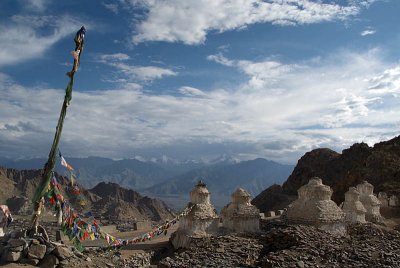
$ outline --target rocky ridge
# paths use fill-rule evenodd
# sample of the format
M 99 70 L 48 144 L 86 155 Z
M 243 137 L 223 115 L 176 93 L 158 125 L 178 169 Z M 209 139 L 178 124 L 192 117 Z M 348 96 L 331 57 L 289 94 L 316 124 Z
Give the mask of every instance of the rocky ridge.
M 343 150 L 341 154 L 329 149 L 325 148 L 316 149 L 308 152 L 299 159 L 297 164 L 292 173 L 283 185 L 274 185 L 266 189 L 253 199 L 252 203 L 255 205 L 263 212 L 285 208 L 296 198 L 298 189 L 307 183 L 310 178 L 315 176 L 322 178 L 324 184 L 330 186 L 333 191 L 332 199 L 338 204 L 344 201 L 344 195 L 350 187 L 354 186 L 366 180 L 373 185 L 376 193 L 383 191 L 391 195 L 400 195 L 400 135 L 388 141 L 380 142 L 371 147 L 364 143 L 356 143 L 347 149 Z

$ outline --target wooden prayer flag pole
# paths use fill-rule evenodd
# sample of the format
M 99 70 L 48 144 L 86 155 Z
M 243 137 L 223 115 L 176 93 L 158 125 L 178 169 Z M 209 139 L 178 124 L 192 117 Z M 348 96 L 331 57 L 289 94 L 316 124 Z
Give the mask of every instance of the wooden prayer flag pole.
M 76 46 L 73 52 L 74 60 L 74 64 L 72 70 L 69 72 L 67 74 L 70 79 L 67 86 L 63 104 L 61 110 L 52 146 L 46 164 L 44 165 L 42 181 L 36 190 L 35 194 L 32 200 L 34 211 L 33 209 L 32 224 L 32 230 L 36 235 L 39 222 L 39 218 L 42 210 L 44 206 L 44 196 L 48 190 L 49 185 L 53 174 L 59 142 L 60 140 L 67 109 L 69 105 L 72 98 L 72 92 L 74 81 L 74 75 L 78 68 L 81 54 L 82 54 L 84 42 L 84 37 L 86 30 L 83 25 L 76 35 L 74 39 Z

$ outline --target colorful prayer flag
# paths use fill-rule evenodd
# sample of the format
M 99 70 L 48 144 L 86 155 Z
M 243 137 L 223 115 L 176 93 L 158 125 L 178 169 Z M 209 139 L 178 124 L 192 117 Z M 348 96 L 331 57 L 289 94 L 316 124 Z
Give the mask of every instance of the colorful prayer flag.
M 65 167 L 69 170 L 72 171 L 74 170 L 72 166 L 68 164 L 62 155 L 60 151 L 59 150 L 59 155 L 61 159 L 61 165 Z
M 91 211 L 89 211 L 85 213 L 84 216 L 87 217 L 92 217 L 93 215 Z
M 71 180 L 71 185 L 74 186 L 75 186 L 75 178 L 73 173 L 71 171 L 70 182 Z

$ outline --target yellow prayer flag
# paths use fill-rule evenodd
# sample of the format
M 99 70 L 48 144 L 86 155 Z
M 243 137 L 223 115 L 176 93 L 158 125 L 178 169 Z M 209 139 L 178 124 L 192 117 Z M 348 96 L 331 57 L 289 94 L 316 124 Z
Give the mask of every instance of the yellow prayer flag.
M 72 173 L 71 174 L 71 178 L 70 176 L 71 184 L 73 187 L 75 184 L 75 179 Z

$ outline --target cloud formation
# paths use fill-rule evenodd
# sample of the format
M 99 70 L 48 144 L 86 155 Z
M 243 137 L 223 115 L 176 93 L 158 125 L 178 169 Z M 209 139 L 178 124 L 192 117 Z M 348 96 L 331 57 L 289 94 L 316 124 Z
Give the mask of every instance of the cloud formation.
M 20 0 L 21 3 L 23 7 L 27 10 L 41 13 L 45 11 L 49 1 L 47 0 Z
M 266 157 L 275 160 L 292 163 L 307 151 L 317 147 L 327 147 L 339 150 L 358 141 L 372 143 L 398 135 L 400 104 L 398 90 L 400 86 L 400 66 L 385 63 L 381 58 L 379 50 L 374 49 L 363 53 L 343 51 L 319 60 L 311 59 L 294 67 L 283 62 L 266 60 L 257 62 L 238 59 L 229 59 L 220 54 L 208 58 L 244 73 L 248 78 L 235 88 L 224 89 L 218 88 L 208 91 L 188 86 L 178 88 L 175 95 L 160 95 L 148 94 L 137 86 L 126 86 L 116 90 L 75 92 L 66 118 L 61 145 L 66 154 L 78 156 L 97 155 L 112 157 L 132 157 L 139 154 L 161 154 L 172 155 L 180 153 L 186 158 L 195 158 L 207 155 L 227 153 L 242 158 Z M 3 111 L 0 115 L 0 154 L 9 155 L 42 156 L 46 154 L 51 142 L 63 97 L 63 90 L 30 88 L 23 87 L 4 75 L 0 75 L 0 104 Z M 126 56 L 118 54 L 106 57 L 124 60 Z M 271 68 L 279 70 L 267 76 L 260 75 L 263 71 L 270 72 Z M 272 78 L 276 83 L 269 83 Z
M 119 10 L 118 4 L 114 3 L 106 3 L 102 2 L 102 4 L 105 8 L 109 10 L 115 14 L 118 14 Z
M 370 29 L 367 29 L 361 32 L 360 35 L 363 36 L 372 35 L 376 33 L 376 30 L 373 30 L 372 28 L 368 28 Z
M 126 61 L 130 59 L 129 55 L 122 53 L 116 53 L 114 54 L 105 54 L 97 56 L 97 61 L 113 67 L 117 70 L 119 74 L 123 76 L 127 80 L 151 81 L 153 80 L 162 78 L 166 76 L 176 76 L 178 73 L 170 69 L 153 66 L 136 66 L 127 64 Z
M 222 32 L 232 30 L 242 29 L 250 25 L 257 23 L 270 23 L 282 26 L 308 24 L 339 20 L 344 20 L 359 13 L 361 9 L 370 5 L 374 1 L 352 1 L 350 5 L 344 6 L 333 2 L 325 3 L 320 1 L 304 0 L 251 0 L 173 0 L 169 1 L 155 0 L 143 0 L 139 1 L 130 1 L 131 4 L 135 6 L 139 5 L 146 10 L 147 17 L 136 25 L 136 33 L 133 37 L 133 42 L 138 43 L 148 41 L 182 42 L 190 45 L 203 43 L 206 39 L 207 34 L 211 31 Z
M 272 85 L 277 82 L 276 78 L 282 77 L 284 75 L 289 73 L 296 68 L 300 68 L 300 66 L 295 65 L 283 64 L 277 61 L 271 60 L 267 60 L 259 62 L 254 62 L 246 60 L 230 60 L 225 57 L 220 53 L 214 55 L 209 55 L 207 59 L 229 67 L 235 67 L 252 78 L 247 82 L 249 87 L 257 89 L 264 88 L 268 84 Z
M 0 66 L 14 64 L 28 60 L 42 57 L 46 51 L 61 39 L 76 32 L 76 25 L 82 25 L 76 19 L 69 16 L 55 17 L 51 16 L 21 15 L 15 15 L 11 18 L 13 23 L 0 25 Z M 45 35 L 40 31 L 44 28 L 51 28 L 50 34 Z M 40 4 L 39 0 L 36 4 Z M 31 3 L 36 3 L 35 0 Z

